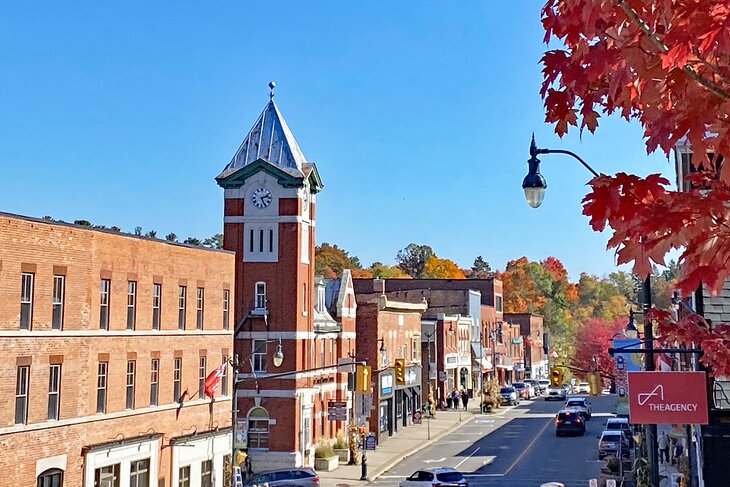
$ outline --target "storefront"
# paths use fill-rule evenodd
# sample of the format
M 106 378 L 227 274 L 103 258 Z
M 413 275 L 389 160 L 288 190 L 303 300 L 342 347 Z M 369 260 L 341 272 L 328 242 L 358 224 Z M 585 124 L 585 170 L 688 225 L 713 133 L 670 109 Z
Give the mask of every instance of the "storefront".
M 122 439 L 89 446 L 83 448 L 84 462 L 84 485 L 106 487 L 125 487 L 143 485 L 152 485 L 157 483 L 160 445 L 162 434 L 154 433 L 150 435 L 132 439 Z
M 394 402 L 395 398 L 394 381 L 394 374 L 392 369 L 388 369 L 379 371 L 378 378 L 378 401 L 377 434 L 379 443 L 385 439 L 393 435 L 395 426 L 394 415 Z
M 223 485 L 225 457 L 231 454 L 231 444 L 230 427 L 225 430 L 191 434 L 172 438 L 170 442 L 172 449 L 172 458 L 171 485 L 198 485 L 193 479 L 200 479 L 200 485 L 208 485 L 219 487 Z M 148 485 L 146 484 L 134 484 L 138 485 Z
M 420 408 L 421 398 L 421 367 L 416 365 L 406 367 L 405 378 L 405 384 L 396 386 L 396 418 L 398 422 L 397 430 L 408 425 L 412 424 L 413 412 Z

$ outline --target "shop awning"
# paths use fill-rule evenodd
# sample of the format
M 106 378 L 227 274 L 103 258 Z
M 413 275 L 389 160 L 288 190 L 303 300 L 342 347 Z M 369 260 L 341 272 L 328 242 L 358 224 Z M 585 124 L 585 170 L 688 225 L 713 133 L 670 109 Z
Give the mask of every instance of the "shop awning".
M 507 370 L 512 370 L 513 368 L 513 366 L 511 365 L 503 365 L 499 364 L 498 363 L 497 368 Z

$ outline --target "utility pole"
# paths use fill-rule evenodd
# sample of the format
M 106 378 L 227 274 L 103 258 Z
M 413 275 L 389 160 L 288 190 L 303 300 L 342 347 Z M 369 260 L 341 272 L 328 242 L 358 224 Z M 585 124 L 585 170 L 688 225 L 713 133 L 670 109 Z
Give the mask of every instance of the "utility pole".
M 651 289 L 650 274 L 645 279 L 643 286 L 644 337 L 646 353 L 644 354 L 646 371 L 654 371 L 653 323 L 647 314 L 651 308 Z M 652 487 L 659 487 L 659 472 L 657 444 L 657 428 L 656 424 L 645 425 L 647 454 L 649 475 L 649 482 Z

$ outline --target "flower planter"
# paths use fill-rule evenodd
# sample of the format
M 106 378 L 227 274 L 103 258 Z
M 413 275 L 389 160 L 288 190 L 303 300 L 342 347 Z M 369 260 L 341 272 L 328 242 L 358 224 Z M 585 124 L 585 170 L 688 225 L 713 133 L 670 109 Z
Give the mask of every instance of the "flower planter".
M 339 457 L 337 456 L 326 458 L 315 458 L 315 470 L 328 472 L 336 469 L 339 465 Z
M 347 464 L 349 461 L 349 456 L 350 452 L 349 448 L 340 449 L 336 448 L 335 447 L 334 451 L 337 455 L 339 459 L 339 463 L 342 464 Z

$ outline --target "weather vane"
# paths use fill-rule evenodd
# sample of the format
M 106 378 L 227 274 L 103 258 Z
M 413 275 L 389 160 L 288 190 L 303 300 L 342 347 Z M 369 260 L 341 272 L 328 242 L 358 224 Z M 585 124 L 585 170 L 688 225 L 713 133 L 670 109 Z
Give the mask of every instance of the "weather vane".
M 274 93 L 274 88 L 276 87 L 276 83 L 274 81 L 270 81 L 268 85 L 270 89 L 270 91 L 269 95 L 270 101 L 273 101 Z

